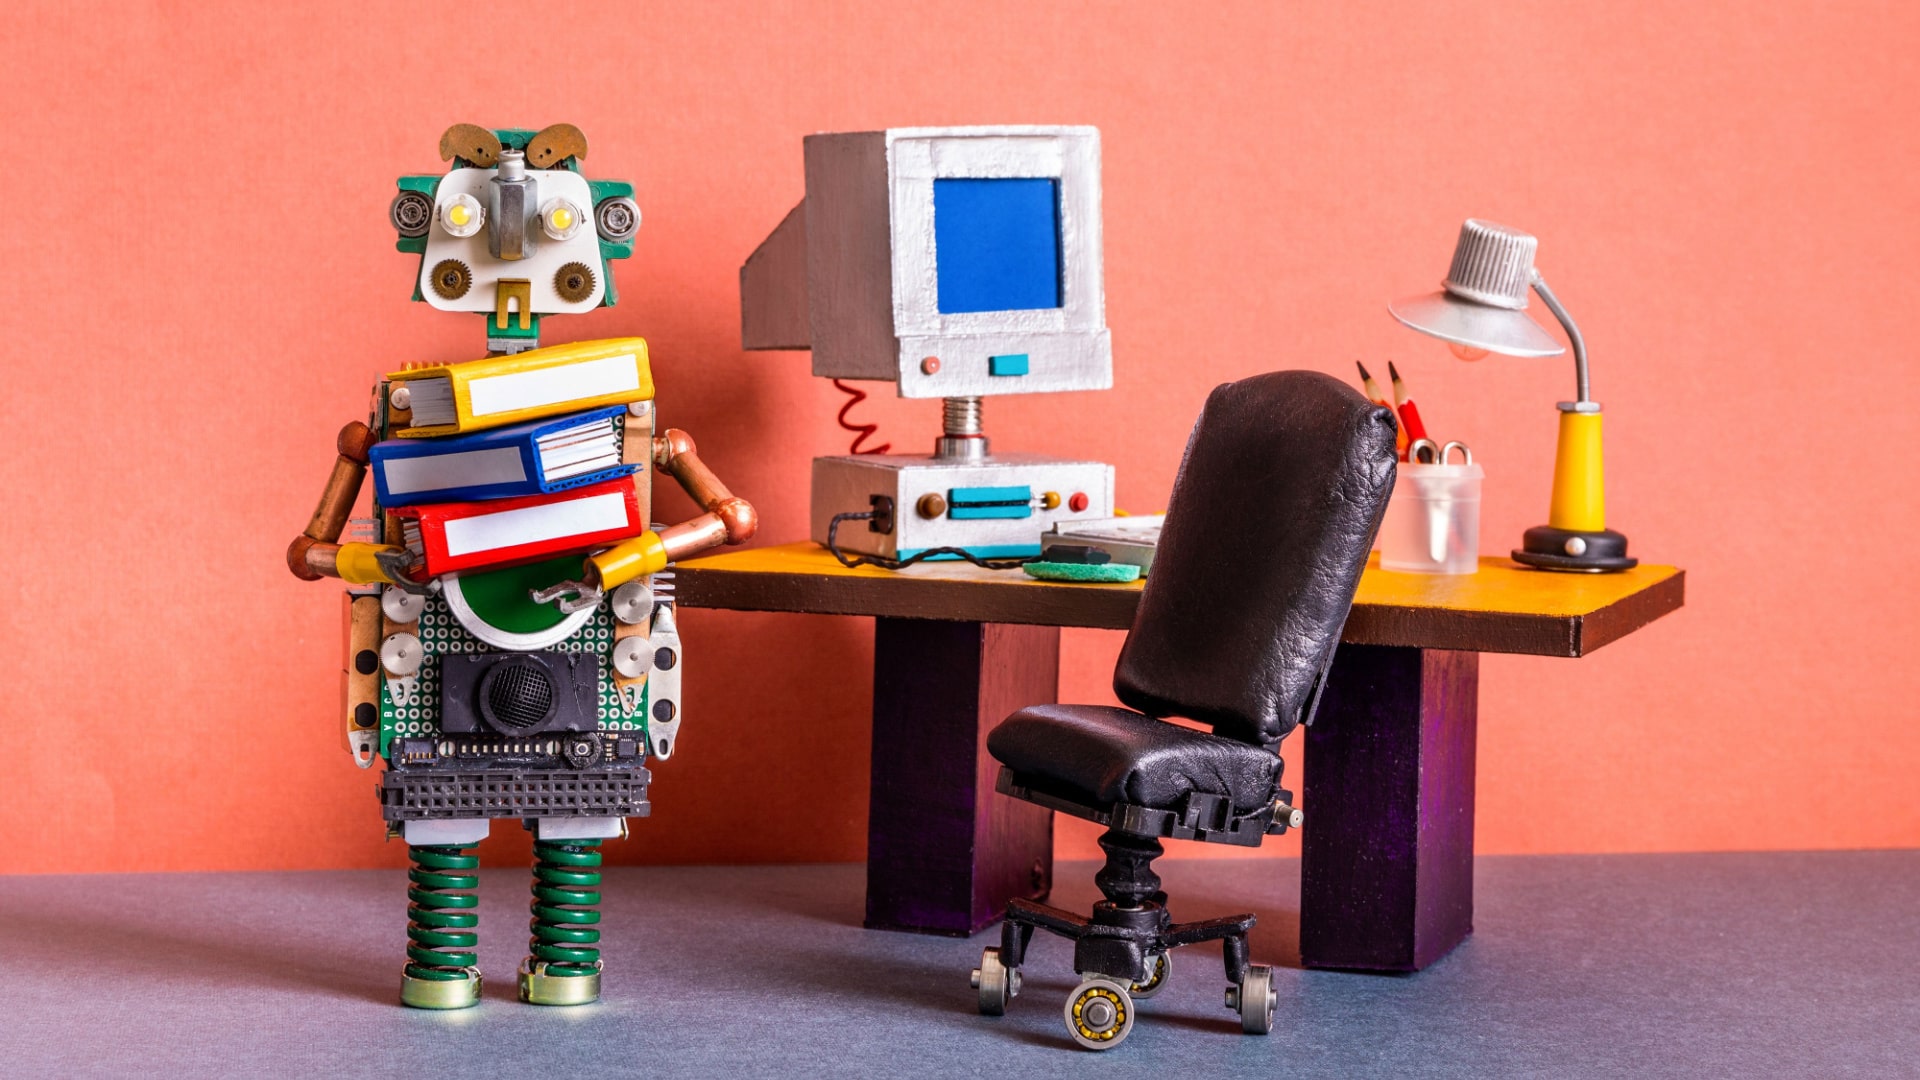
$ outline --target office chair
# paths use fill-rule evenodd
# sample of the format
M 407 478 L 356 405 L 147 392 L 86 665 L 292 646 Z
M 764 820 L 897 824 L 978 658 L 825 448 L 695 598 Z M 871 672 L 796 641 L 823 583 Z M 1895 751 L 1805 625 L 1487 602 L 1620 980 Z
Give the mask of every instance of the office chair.
M 1310 723 L 1395 477 L 1395 422 L 1390 412 L 1326 374 L 1286 370 L 1216 387 L 1194 428 L 1173 490 L 1152 569 L 1116 668 L 1115 693 L 1128 706 L 1038 705 L 1017 711 L 988 735 L 987 749 L 1002 765 L 996 791 L 1108 826 L 1099 842 L 1108 859 L 1094 879 L 1104 897 L 1089 917 L 1021 898 L 1010 903 L 998 948 L 986 948 L 973 978 L 981 1013 L 999 1016 L 1019 990 L 1025 950 L 1036 927 L 1073 940 L 1080 983 L 1067 1000 L 1064 1017 L 1073 1039 L 1092 1050 L 1116 1047 L 1132 1029 L 1134 1001 L 1157 993 L 1169 979 L 1171 949 L 1204 941 L 1223 942 L 1228 1002 L 1248 1034 L 1270 1032 L 1276 999 L 1269 967 L 1247 963 L 1252 914 L 1174 924 L 1152 865 L 1165 837 L 1252 846 L 1302 820 L 1281 783 L 1280 741 L 1299 723 Z M 1210 732 L 1164 722 L 1178 716 L 1211 727 Z

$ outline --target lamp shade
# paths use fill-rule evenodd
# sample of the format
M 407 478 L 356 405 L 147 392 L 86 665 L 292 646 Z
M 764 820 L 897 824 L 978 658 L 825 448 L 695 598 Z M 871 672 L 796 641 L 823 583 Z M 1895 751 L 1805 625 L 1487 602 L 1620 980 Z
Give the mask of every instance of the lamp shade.
M 1538 357 L 1561 355 L 1566 349 L 1524 312 L 1533 275 L 1532 258 L 1538 242 L 1532 235 L 1489 222 L 1469 218 L 1463 225 L 1442 291 L 1400 299 L 1388 304 L 1390 312 L 1402 325 L 1452 343 L 1513 356 Z

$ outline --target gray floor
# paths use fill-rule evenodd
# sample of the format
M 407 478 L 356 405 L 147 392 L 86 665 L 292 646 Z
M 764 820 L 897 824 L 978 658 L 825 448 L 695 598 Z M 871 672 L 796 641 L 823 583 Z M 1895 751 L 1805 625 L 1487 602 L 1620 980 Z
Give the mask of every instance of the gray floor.
M 1170 988 L 1145 1005 L 1126 1045 L 1099 1055 L 1072 1048 L 1060 1020 L 1071 948 L 1054 938 L 1035 939 L 1025 991 L 1003 1019 L 977 1016 L 965 976 L 984 942 L 861 931 L 860 866 L 616 869 L 609 875 L 606 1000 L 580 1010 L 539 1009 L 514 1002 L 513 973 L 525 943 L 525 876 L 515 869 L 488 870 L 482 889 L 482 966 L 489 976 L 486 1002 L 464 1013 L 422 1013 L 394 1004 L 406 906 L 400 872 L 0 878 L 0 1075 L 648 1075 L 1307 1076 L 1920 1076 L 1920 851 L 1801 854 L 1494 858 L 1480 860 L 1477 934 L 1452 956 L 1417 977 L 1386 977 L 1297 970 L 1296 862 L 1163 862 L 1178 917 L 1258 910 L 1254 959 L 1283 966 L 1276 1032 L 1244 1037 L 1224 1008 L 1217 947 L 1181 950 Z M 1089 904 L 1091 865 L 1062 866 L 1057 901 Z

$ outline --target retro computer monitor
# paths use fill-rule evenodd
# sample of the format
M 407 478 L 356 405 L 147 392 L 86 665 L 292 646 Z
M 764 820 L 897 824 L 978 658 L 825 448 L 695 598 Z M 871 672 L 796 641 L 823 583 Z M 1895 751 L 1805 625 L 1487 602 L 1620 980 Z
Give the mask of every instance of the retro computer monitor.
M 1042 532 L 1061 522 L 1112 516 L 1113 471 L 1107 464 L 992 452 L 981 423 L 983 397 L 1005 394 L 1104 389 L 1112 383 L 1111 347 L 1103 309 L 1099 131 L 1091 127 L 912 128 L 809 136 L 805 141 L 806 196 L 748 260 L 741 270 L 743 343 L 747 349 L 811 349 L 817 377 L 892 381 L 903 398 L 945 398 L 943 431 L 929 454 L 862 454 L 816 459 L 812 473 L 812 538 L 823 543 L 835 514 L 881 510 L 863 527 L 840 528 L 837 543 L 846 551 L 902 560 L 933 548 L 951 547 L 984 558 L 1038 554 Z

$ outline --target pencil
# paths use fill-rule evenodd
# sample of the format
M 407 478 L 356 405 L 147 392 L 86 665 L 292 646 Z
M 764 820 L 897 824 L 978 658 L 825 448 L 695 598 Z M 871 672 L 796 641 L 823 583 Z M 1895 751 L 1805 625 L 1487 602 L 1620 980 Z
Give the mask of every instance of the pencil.
M 1390 379 L 1393 387 L 1399 416 L 1409 438 L 1416 441 L 1428 437 L 1416 405 L 1393 363 L 1389 361 Z
M 1356 365 L 1362 378 L 1364 392 L 1372 402 L 1393 412 L 1393 406 L 1387 399 L 1362 363 L 1356 360 Z M 1405 422 L 1396 422 L 1396 448 L 1401 460 L 1406 460 L 1407 451 L 1409 444 L 1409 434 Z

